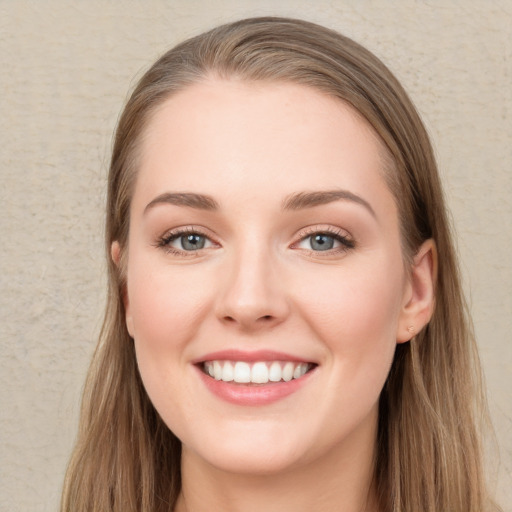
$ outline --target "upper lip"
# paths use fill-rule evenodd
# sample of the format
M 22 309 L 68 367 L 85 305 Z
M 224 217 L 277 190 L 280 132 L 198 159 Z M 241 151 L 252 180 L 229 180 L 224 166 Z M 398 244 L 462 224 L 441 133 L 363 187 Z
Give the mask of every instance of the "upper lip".
M 197 364 L 207 361 L 221 360 L 232 361 L 243 361 L 247 362 L 268 361 L 288 361 L 300 363 L 303 362 L 311 363 L 312 361 L 299 356 L 272 350 L 267 350 L 245 351 L 238 349 L 226 349 L 219 351 L 211 352 L 193 360 L 192 363 Z

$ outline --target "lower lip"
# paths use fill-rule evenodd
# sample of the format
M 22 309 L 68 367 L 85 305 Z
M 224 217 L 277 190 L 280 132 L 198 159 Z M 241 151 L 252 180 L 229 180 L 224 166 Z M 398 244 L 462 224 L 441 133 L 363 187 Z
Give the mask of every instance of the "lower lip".
M 203 382 L 212 393 L 223 400 L 237 405 L 248 406 L 258 406 L 270 404 L 279 400 L 283 399 L 299 390 L 302 386 L 308 382 L 314 369 L 310 371 L 301 377 L 287 382 L 270 382 L 266 384 L 242 384 L 217 380 L 204 373 L 200 368 L 196 367 Z

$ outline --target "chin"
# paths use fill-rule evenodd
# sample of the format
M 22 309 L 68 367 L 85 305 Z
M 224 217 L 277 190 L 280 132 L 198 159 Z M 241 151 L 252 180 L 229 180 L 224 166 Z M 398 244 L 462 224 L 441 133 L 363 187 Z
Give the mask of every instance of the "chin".
M 300 466 L 295 454 L 265 450 L 255 446 L 252 450 L 246 445 L 242 452 L 232 448 L 227 449 L 217 452 L 205 454 L 205 460 L 212 466 L 222 471 L 239 475 L 266 476 L 285 472 L 292 468 Z
M 244 429 L 239 428 L 234 432 L 229 432 L 216 431 L 215 436 L 203 435 L 200 442 L 183 443 L 184 451 L 194 452 L 196 458 L 198 457 L 219 470 L 232 473 L 250 475 L 268 475 L 286 471 L 301 464 L 307 444 L 304 440 L 300 440 L 298 436 L 290 437 L 289 430 L 281 427 L 277 433 L 270 429 L 265 432 L 260 431 L 255 433 L 254 428 Z

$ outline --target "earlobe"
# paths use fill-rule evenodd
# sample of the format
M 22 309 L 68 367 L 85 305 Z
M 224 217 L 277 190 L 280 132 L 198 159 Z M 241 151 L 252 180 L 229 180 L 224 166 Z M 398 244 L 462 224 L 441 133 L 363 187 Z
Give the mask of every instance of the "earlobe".
M 111 245 L 111 257 L 116 266 L 119 266 L 120 260 L 121 251 L 120 250 L 120 246 L 118 242 L 114 241 Z
M 399 322 L 398 324 L 397 343 L 403 343 L 412 339 L 431 319 L 435 305 L 435 293 L 437 273 L 437 252 L 435 243 L 431 238 L 423 243 L 414 258 L 409 277 Z
M 121 298 L 123 302 L 125 313 L 125 320 L 127 329 L 130 336 L 133 337 L 133 323 L 128 295 L 126 283 L 122 287 Z M 111 258 L 115 265 L 119 268 L 121 264 L 121 249 L 120 244 L 116 241 L 114 241 L 111 246 Z

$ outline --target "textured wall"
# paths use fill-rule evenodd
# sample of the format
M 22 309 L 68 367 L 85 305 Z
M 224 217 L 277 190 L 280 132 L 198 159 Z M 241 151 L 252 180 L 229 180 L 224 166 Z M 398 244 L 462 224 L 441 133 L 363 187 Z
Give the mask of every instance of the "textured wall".
M 490 402 L 502 455 L 496 490 L 506 510 L 512 511 L 512 293 L 512 199 L 512 0 L 426 0 L 352 0 L 219 0 L 211 1 L 171 0 L 127 2 L 97 1 L 38 1 L 0 0 L 0 291 L 0 512 L 43 512 L 56 510 L 64 471 L 77 426 L 78 404 L 84 376 L 100 325 L 103 301 L 102 216 L 108 155 L 114 123 L 133 80 L 160 53 L 178 40 L 224 21 L 253 15 L 276 14 L 301 17 L 331 26 L 362 42 L 384 59 L 404 83 L 423 114 L 435 143 L 459 239 L 459 247 L 489 388 Z

